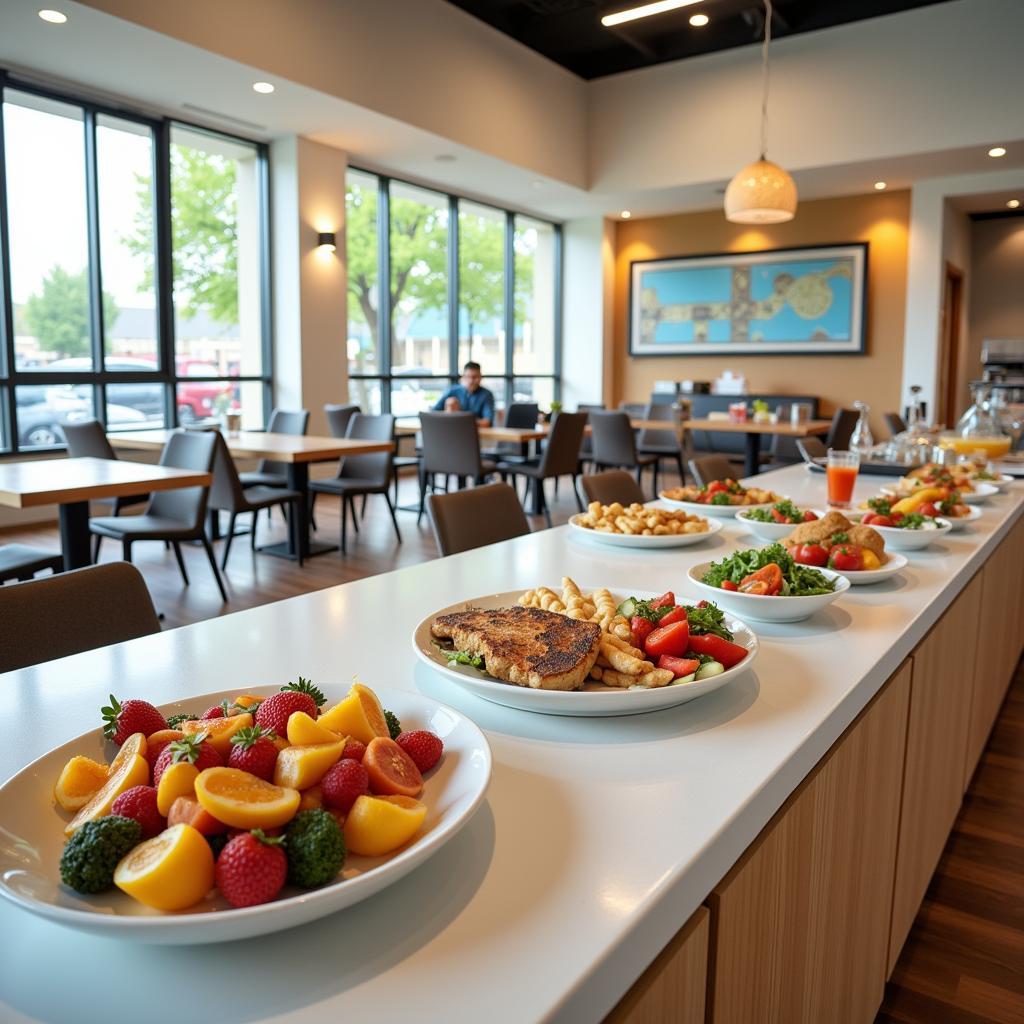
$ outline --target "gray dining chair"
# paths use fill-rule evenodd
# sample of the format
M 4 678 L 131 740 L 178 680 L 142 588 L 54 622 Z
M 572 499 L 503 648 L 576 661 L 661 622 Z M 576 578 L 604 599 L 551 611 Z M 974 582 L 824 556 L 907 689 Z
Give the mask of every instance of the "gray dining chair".
M 250 532 L 250 548 L 256 552 L 257 521 L 259 510 L 277 505 L 291 505 L 293 509 L 302 496 L 298 491 L 275 487 L 255 486 L 243 488 L 236 465 L 224 439 L 219 432 L 212 432 L 215 439 L 215 450 L 213 466 L 213 482 L 210 489 L 208 507 L 213 510 L 229 512 L 231 518 L 225 538 L 221 567 L 226 569 L 234 535 L 237 516 L 248 512 L 252 512 L 252 524 Z M 298 556 L 298 565 L 302 565 L 301 550 Z
M 638 454 L 634 432 L 627 413 L 620 411 L 602 411 L 594 410 L 589 413 L 593 451 L 592 461 L 596 469 L 623 468 L 635 470 L 637 482 L 642 484 L 642 473 L 645 468 L 653 468 L 653 492 L 657 494 L 658 456 Z
M 503 426 L 518 429 L 528 429 L 537 427 L 539 411 L 538 403 L 515 402 L 509 405 L 506 411 Z M 496 460 L 515 461 L 520 461 L 526 458 L 523 452 L 523 446 L 515 441 L 498 441 L 493 447 L 483 449 L 482 453 L 483 457 Z
M 330 436 L 337 438 L 345 438 L 350 419 L 356 414 L 362 411 L 358 404 L 324 404 L 324 411 Z
M 259 462 L 256 470 L 239 473 L 242 484 L 245 488 L 256 486 L 288 488 L 287 464 L 274 460 L 264 459 Z M 308 427 L 309 415 L 308 410 L 287 411 L 275 408 L 271 413 L 267 427 L 267 433 L 278 433 L 299 436 L 305 435 Z
M 531 533 L 528 520 L 513 487 L 503 481 L 445 494 L 431 493 L 428 499 L 429 517 L 438 548 L 442 556 L 447 556 Z
M 126 562 L 114 562 L 65 572 L 0 588 L 0 620 L 4 625 L 5 640 L 0 646 L 0 672 L 6 672 L 160 632 L 160 623 L 144 580 L 138 569 Z
M 781 434 L 772 434 L 767 454 L 761 456 L 762 463 L 761 472 L 767 471 L 788 466 L 800 461 L 801 457 L 797 444 L 799 439 L 792 436 Z M 776 406 L 775 412 L 778 422 L 782 424 L 790 421 L 792 412 L 792 403 L 783 403 Z
M 655 455 L 659 462 L 663 459 L 670 459 L 675 461 L 679 474 L 681 484 L 685 485 L 684 452 L 678 431 L 672 428 L 663 430 L 651 429 L 640 430 L 637 440 L 637 450 L 642 455 Z M 676 414 L 671 405 L 660 403 L 649 403 L 642 409 L 642 418 L 647 420 L 662 421 L 674 425 Z
M 12 580 L 25 581 L 30 580 L 39 572 L 49 569 L 54 573 L 59 573 L 63 566 L 62 553 L 49 551 L 23 544 L 13 543 L 0 546 L 0 584 Z
M 826 448 L 838 450 L 847 450 L 859 417 L 859 412 L 854 409 L 839 408 L 834 414 L 825 442 Z
M 470 478 L 478 484 L 497 469 L 496 462 L 481 457 L 478 427 L 475 415 L 469 412 L 425 412 L 420 414 L 422 442 L 422 456 L 419 469 L 420 501 L 417 524 L 421 523 L 424 512 L 427 489 L 435 490 L 434 478 L 439 474 L 444 474 L 447 483 L 449 476 L 454 476 L 461 489 Z
M 393 451 L 347 456 L 340 461 L 337 477 L 310 482 L 310 516 L 317 494 L 333 494 L 341 499 L 341 520 L 340 547 L 343 554 L 347 552 L 347 522 L 350 514 L 355 529 L 358 533 L 358 522 L 353 499 L 361 496 L 365 500 L 368 495 L 381 495 L 387 504 L 398 544 L 403 543 L 393 503 L 389 494 L 393 468 Z M 393 441 L 395 416 L 388 414 L 371 414 L 357 413 L 349 421 L 346 435 L 349 439 L 372 441 Z
M 609 470 L 598 473 L 581 476 L 581 484 L 588 503 L 597 501 L 604 505 L 609 505 L 617 502 L 625 506 L 635 503 L 643 504 L 647 500 L 640 486 L 629 472 L 622 470 Z
M 813 463 L 815 459 L 824 458 L 827 454 L 827 446 L 820 438 L 811 436 L 797 440 L 797 448 L 804 461 L 809 463 Z
M 718 454 L 711 454 L 693 458 L 689 462 L 690 471 L 699 486 L 706 486 L 716 480 L 737 479 L 739 475 L 738 471 L 728 459 Z
M 580 448 L 579 456 L 581 467 L 581 471 L 584 464 L 593 461 L 593 445 L 591 436 L 585 433 Z M 606 405 L 598 403 L 596 404 L 590 403 L 579 403 L 577 406 L 577 412 L 584 412 L 588 413 L 595 410 L 604 410 Z
M 888 412 L 884 414 L 884 419 L 891 436 L 895 436 L 907 429 L 906 422 L 900 414 L 895 412 Z
M 180 546 L 184 541 L 198 541 L 204 548 L 223 601 L 229 600 L 204 525 L 210 487 L 191 487 L 154 492 L 143 514 L 124 517 L 95 517 L 90 520 L 90 531 L 103 537 L 122 541 L 124 561 L 131 562 L 132 544 L 143 541 L 163 541 L 169 543 L 174 551 L 183 580 L 187 587 L 189 581 Z M 196 432 L 179 430 L 171 434 L 161 456 L 159 465 L 211 473 L 219 434 L 215 431 Z

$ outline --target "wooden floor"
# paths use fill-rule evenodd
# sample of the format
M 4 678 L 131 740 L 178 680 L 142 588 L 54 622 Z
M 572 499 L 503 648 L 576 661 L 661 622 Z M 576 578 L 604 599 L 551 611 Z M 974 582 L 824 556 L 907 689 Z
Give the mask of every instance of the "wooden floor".
M 947 846 L 891 980 L 876 1024 L 986 1024 L 1022 1024 L 1024 1020 L 1024 666 L 1022 662 L 966 797 Z

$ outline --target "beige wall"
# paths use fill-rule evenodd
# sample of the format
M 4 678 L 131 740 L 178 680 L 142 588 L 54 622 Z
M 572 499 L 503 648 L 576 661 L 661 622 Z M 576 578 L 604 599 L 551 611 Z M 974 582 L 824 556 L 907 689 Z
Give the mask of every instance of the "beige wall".
M 968 319 L 968 338 L 966 368 L 967 379 L 978 379 L 981 375 L 982 343 L 987 338 L 1024 338 L 1024 216 L 973 222 L 971 226 L 971 257 L 972 271 L 969 294 Z
M 825 414 L 861 398 L 872 407 L 872 427 L 877 439 L 887 436 L 881 414 L 900 408 L 909 207 L 909 192 L 888 193 L 801 203 L 795 219 L 787 224 L 754 228 L 729 223 L 720 211 L 624 222 L 618 224 L 616 254 L 614 366 L 610 397 L 613 402 L 646 400 L 656 379 L 714 379 L 726 368 L 745 372 L 751 390 L 819 395 Z M 634 358 L 628 357 L 627 323 L 630 262 L 651 258 L 853 242 L 868 241 L 867 355 L 861 356 L 733 356 Z

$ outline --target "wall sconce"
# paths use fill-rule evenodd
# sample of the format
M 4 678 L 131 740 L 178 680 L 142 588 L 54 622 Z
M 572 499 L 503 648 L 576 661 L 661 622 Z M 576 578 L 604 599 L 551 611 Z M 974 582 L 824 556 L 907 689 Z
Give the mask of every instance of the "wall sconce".
M 336 244 L 336 234 L 333 232 L 320 232 L 318 235 L 318 249 L 325 252 L 335 252 L 337 247 Z

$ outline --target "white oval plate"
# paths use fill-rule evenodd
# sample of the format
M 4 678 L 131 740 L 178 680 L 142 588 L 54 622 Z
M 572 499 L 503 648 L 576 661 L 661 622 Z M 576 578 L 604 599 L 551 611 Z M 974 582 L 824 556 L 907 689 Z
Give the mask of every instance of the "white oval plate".
M 851 571 L 836 570 L 834 571 L 847 578 L 852 585 L 867 585 L 882 581 L 894 575 L 907 566 L 909 560 L 904 554 L 889 552 L 887 556 L 887 562 L 879 568 L 873 570 Z
M 979 519 L 982 517 L 982 509 L 976 505 L 970 505 L 968 514 L 960 517 L 945 517 L 950 524 L 953 531 L 958 531 L 964 529 L 966 525 Z
M 698 533 L 653 536 L 649 535 L 635 535 L 598 531 L 581 525 L 578 521 L 580 513 L 571 517 L 568 522 L 575 534 L 603 544 L 625 547 L 653 549 L 664 548 L 675 548 L 697 544 L 713 536 L 722 530 L 722 521 L 718 519 L 707 519 L 708 530 Z
M 757 537 L 763 540 L 772 542 L 781 540 L 789 535 L 799 524 L 794 524 L 771 522 L 762 522 L 755 520 L 750 520 L 745 514 L 751 506 L 738 508 L 735 519 Z M 825 513 L 818 509 L 809 509 L 819 518 L 823 517 Z
M 935 529 L 923 529 L 913 530 L 871 525 L 883 537 L 886 549 L 895 550 L 918 550 L 926 547 L 952 530 L 952 525 L 950 521 L 941 517 L 937 517 L 933 520 L 936 525 Z
M 961 498 L 965 503 L 974 504 L 982 503 L 999 492 L 1000 488 L 990 483 L 979 481 L 973 484 L 974 490 L 969 492 L 961 492 Z
M 585 717 L 603 717 L 644 713 L 682 704 L 719 689 L 747 670 L 752 664 L 759 650 L 758 638 L 745 623 L 727 614 L 725 620 L 727 627 L 734 635 L 734 641 L 748 649 L 749 653 L 744 661 L 723 673 L 703 680 L 651 689 L 627 690 L 605 686 L 595 681 L 588 682 L 585 690 L 567 691 L 532 689 L 497 680 L 469 666 L 449 666 L 447 658 L 435 645 L 430 628 L 436 617 L 443 614 L 480 609 L 487 610 L 514 606 L 523 591 L 517 590 L 481 597 L 442 608 L 422 620 L 416 628 L 412 638 L 413 649 L 422 660 L 440 674 L 475 696 L 508 707 L 536 713 Z M 631 596 L 645 599 L 661 596 L 654 592 L 637 590 L 612 595 L 617 604 Z M 678 603 L 695 603 L 699 600 L 677 595 Z
M 658 498 L 673 508 L 682 509 L 692 514 L 707 516 L 709 515 L 724 518 L 734 518 L 737 512 L 741 510 L 758 509 L 768 510 L 777 502 L 772 502 L 747 505 L 715 505 L 675 500 L 665 496 L 664 492 L 659 492 Z M 777 500 L 787 500 L 783 496 Z
M 60 882 L 59 861 L 64 844 L 63 828 L 68 817 L 58 810 L 51 791 L 65 763 L 78 753 L 106 762 L 115 751 L 96 728 L 40 757 L 0 787 L 3 827 L 0 831 L 0 895 L 24 909 L 55 922 L 100 935 L 156 944 L 195 944 L 248 938 L 301 925 L 362 901 L 402 878 L 447 843 L 467 822 L 484 797 L 491 776 L 491 752 L 482 731 L 463 714 L 424 695 L 380 688 L 375 689 L 384 706 L 398 715 L 404 725 L 432 730 L 443 739 L 445 750 L 441 763 L 428 775 L 421 798 L 429 810 L 418 837 L 399 852 L 376 858 L 349 856 L 337 881 L 311 891 L 286 887 L 278 900 L 251 908 L 231 908 L 222 897 L 208 898 L 197 908 L 170 914 L 147 908 L 116 889 L 94 896 L 81 896 Z M 203 710 L 241 692 L 237 687 L 161 706 L 165 716 L 186 710 L 201 714 Z M 324 688 L 330 705 L 345 696 L 348 686 Z M 246 692 L 271 695 L 278 686 L 246 687 Z
M 1014 480 L 1015 478 L 1005 474 L 1000 474 L 995 480 L 987 481 L 974 481 L 974 487 L 981 483 L 986 483 L 996 487 L 1001 492 L 1005 491 Z
M 805 596 L 776 596 L 756 595 L 724 590 L 701 582 L 701 577 L 711 568 L 711 563 L 704 563 L 690 567 L 688 574 L 690 581 L 701 593 L 721 606 L 754 621 L 773 622 L 795 622 L 804 620 L 830 604 L 851 587 L 850 581 L 844 576 L 834 571 L 824 568 L 816 570 L 835 581 L 835 590 L 828 594 Z

